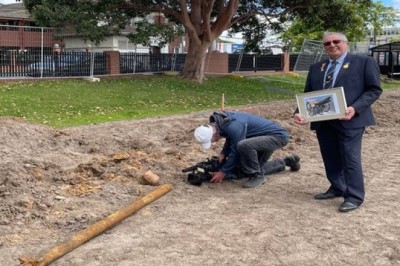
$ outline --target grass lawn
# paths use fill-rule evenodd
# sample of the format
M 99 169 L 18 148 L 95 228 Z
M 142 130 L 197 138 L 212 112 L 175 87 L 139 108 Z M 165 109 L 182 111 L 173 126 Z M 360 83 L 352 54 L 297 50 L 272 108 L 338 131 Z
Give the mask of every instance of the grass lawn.
M 225 98 L 225 106 L 235 106 L 260 103 L 286 99 L 294 99 L 295 94 L 303 91 L 306 74 L 294 75 L 290 73 L 261 76 L 252 76 L 244 77 L 236 75 L 220 77 L 210 77 L 203 85 L 183 80 L 175 76 L 143 76 L 131 78 L 102 78 L 100 82 L 91 82 L 84 80 L 60 80 L 16 81 L 0 82 L 0 116 L 8 116 L 21 117 L 31 122 L 49 125 L 58 128 L 70 126 L 101 123 L 108 121 L 135 119 L 186 113 L 208 109 L 221 109 L 222 94 Z M 382 83 L 385 89 L 400 88 L 400 82 Z

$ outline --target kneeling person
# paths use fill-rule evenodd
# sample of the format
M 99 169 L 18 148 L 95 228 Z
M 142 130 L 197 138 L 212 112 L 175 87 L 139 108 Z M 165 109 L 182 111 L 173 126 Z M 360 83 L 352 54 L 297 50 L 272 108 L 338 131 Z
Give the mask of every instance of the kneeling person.
M 210 182 L 218 183 L 227 178 L 231 178 L 233 172 L 240 172 L 239 177 L 247 177 L 250 179 L 242 186 L 245 188 L 251 188 L 260 186 L 266 182 L 264 175 L 284 171 L 288 165 L 291 171 L 298 171 L 300 168 L 300 158 L 296 155 L 292 155 L 282 159 L 268 161 L 275 150 L 286 146 L 289 142 L 289 133 L 279 125 L 265 118 L 252 114 L 241 112 L 217 111 L 212 114 L 209 120 L 210 124 L 197 127 L 194 133 L 196 140 L 202 147 L 206 149 L 210 148 L 212 142 L 216 142 L 222 138 L 226 139 L 222 149 L 218 157 L 222 165 L 221 169 L 217 172 L 213 173 L 213 177 Z

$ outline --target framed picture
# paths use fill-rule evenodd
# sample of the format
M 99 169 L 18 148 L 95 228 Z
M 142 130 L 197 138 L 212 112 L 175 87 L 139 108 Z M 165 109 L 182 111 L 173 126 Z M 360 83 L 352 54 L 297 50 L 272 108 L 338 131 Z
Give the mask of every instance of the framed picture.
M 303 118 L 310 122 L 337 119 L 344 116 L 347 108 L 343 87 L 337 87 L 335 88 L 322 90 L 299 94 L 296 95 L 296 98 L 299 111 Z

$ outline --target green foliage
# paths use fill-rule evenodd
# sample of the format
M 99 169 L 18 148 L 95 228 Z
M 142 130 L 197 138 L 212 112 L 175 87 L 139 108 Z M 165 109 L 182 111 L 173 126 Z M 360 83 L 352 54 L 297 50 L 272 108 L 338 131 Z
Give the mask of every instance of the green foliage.
M 204 55 L 215 40 L 225 31 L 229 29 L 231 33 L 236 32 L 242 32 L 245 39 L 245 51 L 260 53 L 262 48 L 262 43 L 272 31 L 279 33 L 284 32 L 288 24 L 293 22 L 293 27 L 282 34 L 287 46 L 299 46 L 303 38 L 313 39 L 321 36 L 324 30 L 345 32 L 351 42 L 365 38 L 367 26 L 373 22 L 376 27 L 378 22 L 388 17 L 379 13 L 388 11 L 378 4 L 374 4 L 371 0 L 229 0 L 221 1 L 199 0 L 100 0 L 96 1 L 88 0 L 24 0 L 25 6 L 38 23 L 44 26 L 72 29 L 84 38 L 98 45 L 108 36 L 118 34 L 128 25 L 133 26 L 133 30 L 128 36 L 132 43 L 150 46 L 150 40 L 155 40 L 160 48 L 182 34 L 184 29 L 187 39 L 186 49 L 188 62 L 197 62 L 197 64 L 186 64 L 181 72 L 180 77 L 196 81 L 200 83 L 204 80 Z M 156 21 L 147 21 L 147 17 L 151 12 Z M 131 21 L 135 18 L 136 22 L 132 25 Z
M 394 21 L 398 16 L 398 11 L 391 7 L 387 7 L 383 6 L 380 2 L 377 3 L 373 3 L 369 12 L 362 13 L 366 20 L 370 22 L 372 28 L 375 36 L 382 30 L 382 27 L 386 26 L 390 26 L 394 25 Z
M 213 1 L 211 9 L 207 10 L 209 1 L 205 0 L 198 1 L 142 0 L 102 0 L 98 1 L 84 0 L 77 1 L 57 0 L 24 0 L 24 4 L 35 19 L 44 26 L 61 27 L 70 26 L 93 42 L 98 43 L 103 40 L 105 36 L 118 32 L 130 23 L 131 19 L 137 17 L 143 18 L 151 12 L 163 13 L 168 20 L 178 25 L 178 29 L 184 27 L 186 31 L 196 31 L 198 37 L 204 36 L 204 32 L 210 25 L 210 29 L 215 30 L 220 20 L 227 20 L 226 28 L 218 30 L 213 38 L 217 38 L 222 31 L 228 29 L 232 32 L 243 32 L 246 39 L 246 50 L 255 52 L 259 52 L 261 41 L 267 37 L 270 29 L 278 33 L 285 31 L 288 22 L 294 22 L 291 36 L 287 33 L 283 35 L 288 45 L 299 44 L 301 37 L 293 38 L 299 34 L 309 38 L 320 34 L 314 33 L 329 30 L 345 32 L 352 41 L 365 37 L 366 24 L 374 23 L 374 27 L 379 30 L 378 24 L 383 21 L 388 22 L 388 9 L 378 3 L 374 3 L 370 0 L 245 0 Z M 129 36 L 133 43 L 149 44 L 149 37 L 157 37 L 162 45 L 183 33 L 171 26 L 151 25 L 142 21 L 136 24 L 136 31 Z M 237 1 L 237 8 L 232 17 L 224 15 L 228 5 Z M 184 16 L 187 11 L 189 16 Z M 205 24 L 208 20 L 209 26 Z M 304 25 L 299 27 L 299 23 Z
M 295 18 L 293 22 L 281 36 L 283 40 L 287 45 L 293 47 L 292 51 L 299 51 L 304 40 L 306 39 L 321 40 L 324 31 L 335 31 L 345 33 L 348 38 L 351 42 L 366 40 L 369 29 L 372 28 L 378 33 L 383 25 L 388 25 L 392 24 L 396 16 L 394 9 L 390 7 L 385 7 L 380 3 L 371 3 L 363 1 L 352 1 L 338 0 L 327 3 L 322 3 L 316 7 L 310 7 L 307 16 L 300 15 Z M 321 9 L 322 11 L 315 10 L 317 8 Z
M 103 0 L 99 1 L 83 0 L 78 1 L 76 0 L 71 1 L 67 0 L 23 0 L 24 4 L 27 9 L 35 19 L 38 24 L 42 26 L 53 27 L 57 29 L 65 28 L 72 29 L 76 32 L 82 35 L 85 40 L 89 40 L 97 44 L 104 40 L 106 37 L 119 32 L 128 25 L 131 18 L 126 16 L 120 9 L 121 5 L 124 1 L 118 0 Z
M 177 36 L 182 36 L 185 32 L 179 27 L 175 27 L 170 24 L 157 24 L 151 23 L 146 20 L 142 20 L 135 22 L 135 32 L 127 35 L 127 36 L 133 44 L 141 44 L 144 46 L 151 46 L 150 42 L 152 37 L 159 40 L 158 46 L 163 47 L 170 42 Z

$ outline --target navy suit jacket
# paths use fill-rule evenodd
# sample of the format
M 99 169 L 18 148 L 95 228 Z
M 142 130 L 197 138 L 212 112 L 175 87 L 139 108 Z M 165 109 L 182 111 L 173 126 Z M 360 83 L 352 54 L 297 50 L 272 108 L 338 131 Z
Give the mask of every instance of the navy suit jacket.
M 347 106 L 352 106 L 356 112 L 355 116 L 350 121 L 338 120 L 344 128 L 360 128 L 375 124 L 375 119 L 372 111 L 371 106 L 379 97 L 382 92 L 380 85 L 380 70 L 378 64 L 372 57 L 350 54 L 348 53 L 343 62 L 335 81 L 334 87 L 343 87 L 345 95 Z M 309 92 L 323 89 L 323 83 L 324 75 L 330 60 L 323 60 L 310 66 L 309 72 L 306 83 L 304 92 Z M 312 130 L 317 130 L 322 122 L 312 122 L 310 126 Z

